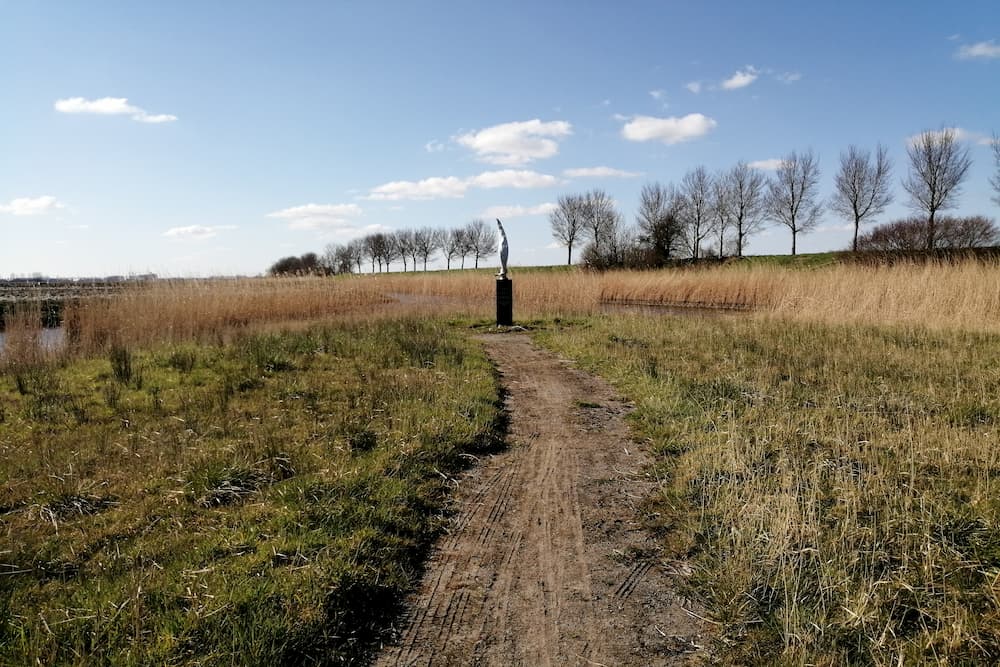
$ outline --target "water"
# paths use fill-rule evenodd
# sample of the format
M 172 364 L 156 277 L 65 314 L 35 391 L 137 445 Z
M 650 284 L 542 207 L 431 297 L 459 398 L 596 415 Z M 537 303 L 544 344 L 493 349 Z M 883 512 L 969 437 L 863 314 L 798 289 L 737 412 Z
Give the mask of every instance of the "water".
M 62 327 L 56 327 L 54 328 L 46 328 L 41 330 L 41 344 L 44 349 L 55 349 L 62 345 L 64 338 L 64 331 Z M 5 346 L 6 334 L 0 331 L 0 352 L 3 352 Z

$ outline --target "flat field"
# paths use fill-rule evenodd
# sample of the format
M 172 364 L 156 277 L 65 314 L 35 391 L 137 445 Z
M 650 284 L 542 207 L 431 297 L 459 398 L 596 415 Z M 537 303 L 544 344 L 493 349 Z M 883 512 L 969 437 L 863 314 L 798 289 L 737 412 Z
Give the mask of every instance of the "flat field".
M 257 664 L 366 661 L 416 581 L 429 546 L 440 530 L 451 478 L 478 453 L 503 441 L 502 394 L 494 370 L 469 332 L 488 327 L 494 283 L 486 271 L 419 274 L 162 284 L 77 304 L 64 310 L 65 348 L 40 350 L 37 311 L 18 310 L 8 320 L 0 384 L 0 664 Z M 1000 266 L 986 261 L 953 264 L 726 266 L 653 272 L 514 271 L 515 316 L 536 340 L 610 381 L 637 408 L 630 418 L 632 437 L 654 455 L 653 526 L 663 563 L 686 563 L 673 577 L 717 629 L 712 655 L 725 664 L 989 664 L 1000 660 L 1000 441 Z M 721 308 L 740 312 L 711 315 L 600 315 L 602 304 L 624 302 Z

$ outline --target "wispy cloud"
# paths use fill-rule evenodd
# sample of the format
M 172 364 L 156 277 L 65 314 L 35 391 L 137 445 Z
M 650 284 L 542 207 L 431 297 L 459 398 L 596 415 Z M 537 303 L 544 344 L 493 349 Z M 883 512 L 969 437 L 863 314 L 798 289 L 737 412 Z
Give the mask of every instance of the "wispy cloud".
M 237 226 L 233 225 L 206 226 L 198 225 L 191 225 L 189 226 L 175 227 L 167 230 L 162 235 L 165 237 L 183 241 L 204 241 L 216 237 L 220 231 L 224 231 L 237 229 Z
M 57 197 L 47 195 L 33 198 L 29 197 L 20 198 L 16 198 L 5 204 L 0 204 L 0 213 L 7 213 L 16 216 L 35 216 L 48 214 L 60 209 L 64 209 L 65 205 L 57 200 Z
M 659 89 L 649 91 L 649 95 L 656 101 L 660 101 L 664 100 L 666 96 L 666 91 Z
M 320 204 L 310 203 L 284 209 L 267 214 L 267 217 L 287 220 L 289 229 L 298 230 L 311 230 L 329 228 L 349 227 L 354 225 L 353 218 L 361 215 L 363 211 L 357 204 Z
M 1000 45 L 996 44 L 994 40 L 990 40 L 972 44 L 968 44 L 960 46 L 955 55 L 958 59 L 993 59 L 1000 58 Z
M 801 80 L 802 76 L 801 72 L 785 72 L 783 73 L 776 74 L 774 78 L 780 82 L 786 84 L 791 84 Z
M 453 138 L 457 143 L 474 151 L 481 161 L 504 166 L 520 166 L 536 160 L 548 158 L 557 154 L 559 149 L 558 140 L 572 134 L 572 125 L 565 121 L 542 122 L 539 118 L 527 121 L 501 124 L 457 136 Z
M 425 150 L 430 153 L 434 153 L 441 152 L 445 150 L 445 144 L 439 141 L 435 140 L 431 140 L 425 144 Z
M 501 219 L 522 217 L 540 215 L 547 215 L 552 211 L 556 209 L 557 205 L 553 203 L 545 203 L 534 206 L 508 205 L 495 206 L 487 208 L 481 213 L 481 217 L 489 219 L 501 218 Z
M 128 115 L 131 119 L 141 122 L 155 124 L 177 121 L 177 116 L 170 114 L 151 114 L 137 106 L 129 104 L 127 98 L 118 98 L 108 97 L 91 100 L 79 97 L 60 99 L 55 102 L 54 109 L 62 113 L 77 114 L 117 115 Z
M 721 82 L 721 88 L 725 90 L 733 90 L 743 88 L 753 83 L 759 77 L 759 70 L 753 66 L 749 65 L 744 68 L 736 72 L 730 77 Z
M 563 176 L 570 178 L 583 178 L 596 177 L 619 178 L 632 178 L 641 176 L 642 174 L 638 172 L 630 172 L 605 166 L 567 169 L 563 171 Z
M 450 177 L 432 177 L 417 181 L 395 181 L 373 187 L 366 198 L 370 200 L 422 200 L 462 198 L 470 188 L 488 189 L 505 188 L 525 189 L 549 187 L 560 184 L 560 180 L 553 176 L 529 170 L 508 170 L 490 171 L 466 178 Z
M 752 161 L 747 165 L 755 169 L 769 171 L 773 171 L 779 169 L 784 163 L 783 159 L 775 158 L 768 159 Z
M 635 117 L 625 124 L 622 129 L 622 136 L 631 141 L 661 141 L 667 145 L 671 145 L 694 139 L 706 134 L 717 126 L 717 121 L 700 113 L 693 113 L 682 117 L 671 117 L 663 118 L 644 116 Z
M 685 84 L 684 87 L 692 93 L 697 94 L 701 93 L 702 87 L 702 83 L 699 81 L 693 81 Z

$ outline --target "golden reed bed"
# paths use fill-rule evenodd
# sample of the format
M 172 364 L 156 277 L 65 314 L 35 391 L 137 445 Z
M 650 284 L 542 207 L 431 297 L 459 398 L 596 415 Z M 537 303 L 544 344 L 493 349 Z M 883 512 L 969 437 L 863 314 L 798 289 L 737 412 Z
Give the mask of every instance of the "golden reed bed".
M 603 304 L 616 303 L 743 309 L 765 316 L 820 322 L 920 326 L 934 329 L 1000 332 L 1000 264 L 972 260 L 957 264 L 900 264 L 889 266 L 832 265 L 812 270 L 762 266 L 728 266 L 678 270 L 590 272 L 513 270 L 516 319 L 559 316 L 585 316 L 599 312 Z M 223 340 L 245 329 L 337 318 L 360 319 L 398 315 L 490 317 L 494 314 L 494 280 L 488 273 L 468 271 L 383 274 L 325 278 L 319 277 L 165 281 L 125 290 L 111 297 L 84 299 L 67 305 L 64 315 L 66 353 L 91 354 L 112 345 L 142 345 L 172 341 Z M 8 317 L 4 358 L 8 361 L 39 356 L 39 315 L 29 308 Z

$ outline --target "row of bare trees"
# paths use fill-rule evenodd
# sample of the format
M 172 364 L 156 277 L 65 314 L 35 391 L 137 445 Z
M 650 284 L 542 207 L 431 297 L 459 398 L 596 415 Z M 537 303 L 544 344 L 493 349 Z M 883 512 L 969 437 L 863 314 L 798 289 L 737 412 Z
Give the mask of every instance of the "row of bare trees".
M 416 271 L 419 265 L 425 271 L 428 263 L 440 253 L 446 264 L 446 268 L 450 270 L 454 261 L 460 261 L 460 267 L 464 269 L 467 257 L 473 259 L 473 267 L 478 268 L 479 261 L 495 255 L 497 247 L 497 232 L 482 219 L 476 219 L 463 227 L 450 229 L 436 229 L 427 227 L 370 234 L 344 244 L 329 244 L 320 260 L 327 273 L 342 273 L 361 272 L 370 263 L 371 273 L 389 271 L 393 263 L 402 261 L 404 271 L 411 270 Z
M 826 203 L 819 197 L 820 173 L 818 158 L 811 150 L 786 154 L 770 178 L 743 162 L 715 175 L 702 166 L 687 172 L 679 184 L 650 183 L 642 189 L 635 233 L 625 229 L 610 197 L 601 190 L 559 197 L 557 208 L 549 215 L 553 237 L 568 248 L 567 261 L 571 263 L 574 244 L 585 241 L 590 259 L 603 257 L 603 264 L 613 263 L 606 251 L 615 250 L 613 240 L 634 235 L 646 263 L 659 263 L 681 257 L 697 259 L 707 252 L 742 256 L 749 237 L 770 222 L 790 229 L 792 255 L 796 254 L 798 236 L 816 229 L 825 208 L 854 224 L 853 249 L 857 251 L 860 227 L 883 213 L 892 201 L 892 164 L 886 148 L 880 144 L 872 151 L 852 145 L 841 154 L 833 195 Z M 968 148 L 960 142 L 956 132 L 948 128 L 920 134 L 908 144 L 909 174 L 902 182 L 910 207 L 919 212 L 924 223 L 924 248 L 939 247 L 936 220 L 940 211 L 954 207 L 971 164 Z M 996 174 L 990 179 L 1000 205 L 1000 137 L 994 136 L 992 143 Z

